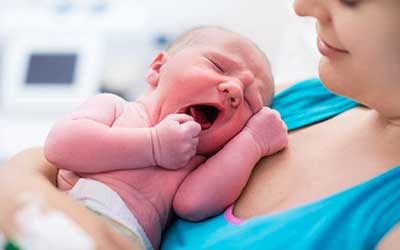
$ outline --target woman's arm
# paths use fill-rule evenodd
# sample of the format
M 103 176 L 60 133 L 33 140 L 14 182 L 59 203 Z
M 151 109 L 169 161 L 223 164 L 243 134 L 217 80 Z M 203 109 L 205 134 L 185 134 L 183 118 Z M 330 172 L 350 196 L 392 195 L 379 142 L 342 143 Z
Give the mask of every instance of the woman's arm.
M 30 175 L 32 174 L 41 176 L 48 180 L 54 186 L 56 186 L 56 182 L 58 170 L 55 166 L 49 163 L 43 156 L 43 149 L 38 147 L 36 148 L 31 148 L 23 151 L 17 154 L 5 162 L 4 166 L 0 167 L 0 173 L 3 173 L 5 175 L 0 175 L 0 178 L 5 178 L 11 174 L 17 173 L 26 175 Z M 14 175 L 9 178 L 15 177 Z
M 89 234 L 96 244 L 96 249 L 132 249 L 131 243 L 117 233 L 97 216 L 64 194 L 58 191 L 55 187 L 56 182 L 57 168 L 45 160 L 43 156 L 43 152 L 41 148 L 33 148 L 22 152 L 18 154 L 5 163 L 0 169 L 0 229 L 7 237 L 13 237 L 17 230 L 14 220 L 14 216 L 19 208 L 21 195 L 29 193 L 33 196 L 39 196 L 44 198 L 47 208 L 60 211 L 80 226 L 85 231 Z

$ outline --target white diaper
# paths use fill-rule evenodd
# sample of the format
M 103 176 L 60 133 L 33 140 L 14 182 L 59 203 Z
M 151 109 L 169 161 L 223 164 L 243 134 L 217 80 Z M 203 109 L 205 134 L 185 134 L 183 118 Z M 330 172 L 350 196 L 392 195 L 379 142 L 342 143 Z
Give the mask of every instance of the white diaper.
M 135 216 L 131 212 L 119 195 L 106 185 L 96 180 L 80 178 L 72 189 L 67 192 L 73 199 L 79 201 L 87 207 L 103 216 L 105 216 L 123 225 L 137 235 L 144 249 L 149 250 L 153 249 L 151 244 L 141 225 L 138 222 Z

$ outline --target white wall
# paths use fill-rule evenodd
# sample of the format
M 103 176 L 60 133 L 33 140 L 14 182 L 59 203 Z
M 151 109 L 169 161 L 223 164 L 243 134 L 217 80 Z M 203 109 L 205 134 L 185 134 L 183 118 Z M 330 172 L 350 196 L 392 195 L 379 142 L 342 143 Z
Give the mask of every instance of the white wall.
M 267 54 L 272 62 L 275 78 L 277 83 L 291 81 L 317 75 L 318 54 L 315 46 L 316 40 L 313 21 L 303 18 L 297 17 L 292 8 L 292 4 L 293 0 L 238 0 L 234 1 L 230 0 L 220 0 L 216 1 L 210 0 L 196 1 L 171 0 L 167 1 L 148 1 L 146 4 L 149 11 L 153 17 L 149 21 L 154 29 L 167 30 L 175 29 L 179 31 L 193 25 L 220 25 L 246 35 L 257 43 Z

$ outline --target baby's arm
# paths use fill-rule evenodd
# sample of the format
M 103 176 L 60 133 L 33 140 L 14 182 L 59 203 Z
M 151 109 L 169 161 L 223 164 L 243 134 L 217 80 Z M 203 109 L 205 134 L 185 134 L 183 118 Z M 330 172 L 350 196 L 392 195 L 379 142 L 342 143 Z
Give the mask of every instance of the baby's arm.
M 59 120 L 51 130 L 47 138 L 45 145 L 45 155 L 48 160 L 59 167 L 73 171 L 80 172 L 98 172 L 111 170 L 132 168 L 134 166 L 142 167 L 154 164 L 152 155 L 151 136 L 148 128 L 130 128 L 112 127 L 113 123 L 123 112 L 126 107 L 127 102 L 118 96 L 110 94 L 99 94 L 89 99 L 74 112 Z
M 51 131 L 45 143 L 45 157 L 51 162 L 61 168 L 77 172 L 88 173 L 137 168 L 158 165 L 162 167 L 174 169 L 184 166 L 195 154 L 198 141 L 198 135 L 201 130 L 200 125 L 194 122 L 192 117 L 185 114 L 171 114 L 153 127 L 149 128 L 119 127 L 112 127 L 113 123 L 124 111 L 127 106 L 128 102 L 117 96 L 109 94 L 100 94 L 90 99 L 76 111 L 57 122 Z
M 243 130 L 230 141 L 218 152 L 195 170 L 186 178 L 179 188 L 174 198 L 173 205 L 175 212 L 180 216 L 186 219 L 196 221 L 204 219 L 220 212 L 235 201 L 239 196 L 245 186 L 253 168 L 262 156 L 273 154 L 287 145 L 287 128 L 280 118 L 279 113 L 268 108 L 264 107 L 261 111 L 254 115 L 248 122 Z

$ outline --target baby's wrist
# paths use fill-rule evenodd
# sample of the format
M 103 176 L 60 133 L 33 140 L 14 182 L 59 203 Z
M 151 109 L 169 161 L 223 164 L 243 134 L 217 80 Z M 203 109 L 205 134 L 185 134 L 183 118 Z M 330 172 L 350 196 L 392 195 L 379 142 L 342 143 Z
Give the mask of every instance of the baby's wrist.
M 159 143 L 158 135 L 156 127 L 150 127 L 149 130 L 151 142 L 151 161 L 153 166 L 159 165 L 159 161 L 157 160 L 157 156 L 160 148 Z
M 247 127 L 245 127 L 240 134 L 241 137 L 245 140 L 249 142 L 248 144 L 254 146 L 256 151 L 257 151 L 258 156 L 261 157 L 265 155 L 266 155 L 265 150 L 264 151 L 262 145 L 259 141 L 257 135 L 251 128 Z

